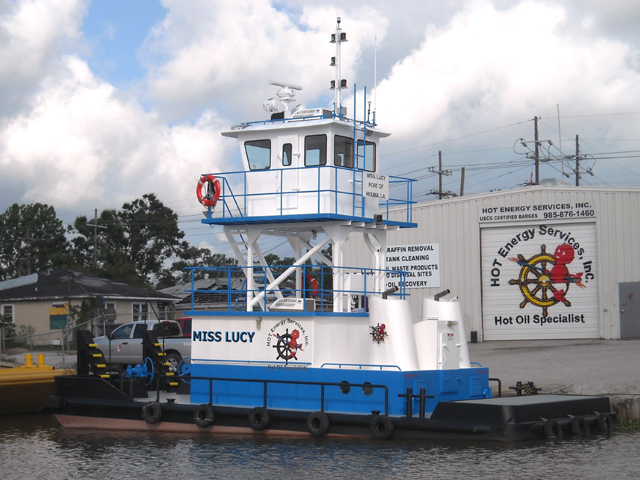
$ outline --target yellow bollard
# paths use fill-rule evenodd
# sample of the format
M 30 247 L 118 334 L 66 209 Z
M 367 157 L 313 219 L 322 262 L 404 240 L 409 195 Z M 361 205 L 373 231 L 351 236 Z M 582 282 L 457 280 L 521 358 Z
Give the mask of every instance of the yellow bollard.
M 25 366 L 28 367 L 33 367 L 33 355 L 31 354 L 25 354 Z
M 45 366 L 45 354 L 43 353 L 39 353 L 37 357 L 37 364 L 40 368 L 41 367 Z

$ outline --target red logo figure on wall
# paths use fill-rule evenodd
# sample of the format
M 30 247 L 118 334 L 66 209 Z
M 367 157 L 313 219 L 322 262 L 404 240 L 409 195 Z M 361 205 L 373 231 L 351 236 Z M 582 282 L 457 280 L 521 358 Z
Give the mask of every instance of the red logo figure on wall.
M 574 261 L 575 253 L 573 247 L 568 244 L 560 244 L 552 256 L 546 252 L 546 245 L 541 245 L 541 253 L 526 259 L 520 254 L 509 259 L 522 267 L 517 279 L 508 280 L 510 285 L 518 285 L 524 297 L 524 301 L 520 304 L 520 308 L 524 308 L 527 303 L 542 307 L 544 316 L 548 316 L 548 308 L 560 302 L 568 307 L 572 305 L 566 296 L 572 283 L 583 289 L 585 286 L 582 282 L 582 273 L 575 275 L 570 274 L 567 265 Z

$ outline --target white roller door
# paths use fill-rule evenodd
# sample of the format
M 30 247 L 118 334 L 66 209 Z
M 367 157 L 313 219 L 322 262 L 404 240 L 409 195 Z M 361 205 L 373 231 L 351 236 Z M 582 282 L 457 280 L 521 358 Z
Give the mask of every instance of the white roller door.
M 481 232 L 483 333 L 486 340 L 598 338 L 599 334 L 595 223 L 572 222 L 559 224 L 525 224 L 502 227 L 483 228 Z

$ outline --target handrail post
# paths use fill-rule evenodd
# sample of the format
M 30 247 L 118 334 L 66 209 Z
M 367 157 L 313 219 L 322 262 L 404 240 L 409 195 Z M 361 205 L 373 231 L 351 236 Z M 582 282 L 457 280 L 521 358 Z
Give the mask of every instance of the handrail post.
M 263 383 L 264 387 L 264 408 L 267 408 L 267 389 L 268 381 L 265 380 Z

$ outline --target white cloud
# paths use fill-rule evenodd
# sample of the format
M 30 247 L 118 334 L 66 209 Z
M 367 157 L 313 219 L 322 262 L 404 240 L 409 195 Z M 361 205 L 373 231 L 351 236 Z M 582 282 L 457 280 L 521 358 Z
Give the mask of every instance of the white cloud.
M 327 106 L 333 97 L 327 87 L 333 74 L 328 62 L 335 50 L 328 40 L 339 14 L 350 41 L 343 47 L 343 76 L 352 84 L 373 86 L 363 60 L 372 52 L 376 22 L 380 56 L 408 52 L 404 58 L 380 58 L 380 64 L 394 65 L 378 88 L 378 122 L 394 134 L 384 145 L 386 153 L 477 132 L 538 116 L 555 116 L 558 103 L 566 116 L 639 111 L 640 81 L 637 69 L 638 47 L 605 29 L 617 18 L 631 15 L 638 4 L 604 10 L 600 4 L 579 10 L 576 2 L 510 1 L 447 2 L 444 7 L 412 2 L 375 2 L 379 12 L 361 3 L 344 1 L 344 11 L 320 1 L 270 3 L 260 0 L 223 1 L 163 0 L 168 15 L 149 35 L 140 53 L 148 70 L 147 83 L 137 82 L 137 90 L 121 91 L 92 72 L 80 55 L 84 40 L 80 30 L 88 3 L 80 0 L 0 1 L 0 211 L 13 202 L 46 202 L 63 209 L 115 208 L 150 191 L 162 199 L 185 200 L 186 208 L 178 213 L 200 213 L 193 191 L 200 173 L 225 170 L 238 151 L 235 142 L 219 135 L 232 123 L 263 119 L 262 101 L 276 92 L 266 81 L 271 78 L 304 85 L 297 98 L 308 106 Z M 637 138 L 640 116 L 615 116 L 566 119 L 562 133 L 610 139 L 607 148 L 616 146 L 615 138 Z M 517 136 L 530 136 L 530 125 L 527 134 L 475 137 L 476 145 L 510 146 Z M 473 154 L 466 157 L 469 164 L 483 161 Z M 398 167 L 384 165 L 393 174 Z M 434 22 L 424 17 L 434 12 Z
M 166 18 L 151 34 L 144 49 L 149 69 L 150 95 L 173 115 L 185 115 L 202 106 L 215 104 L 232 112 L 234 117 L 246 121 L 246 115 L 264 115 L 261 110 L 262 101 L 276 92 L 266 84 L 269 78 L 304 86 L 304 98 L 313 99 L 328 92 L 329 82 L 333 74 L 329 66 L 330 57 L 336 53 L 328 38 L 335 24 L 336 10 L 330 7 L 305 7 L 299 18 L 292 18 L 284 11 L 280 10 L 261 0 L 243 0 L 232 2 L 221 0 L 197 3 L 198 15 L 194 15 L 195 3 L 175 0 L 165 0 L 164 5 L 170 10 Z M 352 78 L 362 49 L 373 42 L 373 9 L 364 8 L 349 21 L 350 43 L 344 51 L 343 76 Z M 379 36 L 383 37 L 385 23 L 382 19 Z
M 544 2 L 524 1 L 499 11 L 488 1 L 477 1 L 467 6 L 453 17 L 447 25 L 429 28 L 419 49 L 397 63 L 378 89 L 378 117 L 383 126 L 393 126 L 395 141 L 392 148 L 402 149 L 398 142 L 411 142 L 411 146 L 424 145 L 485 130 L 542 115 L 555 127 L 556 105 L 561 105 L 563 114 L 568 116 L 637 111 L 640 98 L 640 76 L 628 59 L 638 51 L 620 41 L 591 35 L 586 30 L 575 32 L 571 29 L 574 19 L 568 17 L 565 7 Z M 614 118 L 568 121 L 565 131 L 586 136 L 597 133 L 599 138 L 614 130 L 616 134 L 633 129 L 637 132 L 640 118 Z M 508 147 L 517 137 L 507 137 L 502 139 Z
M 79 30 L 83 16 L 86 12 L 86 2 L 82 0 L 53 0 L 45 2 L 36 0 L 26 0 L 19 2 L 11 2 L 7 0 L 0 0 L 0 117 L 14 114 L 33 93 L 44 76 L 57 70 L 60 52 L 66 47 L 78 41 L 81 36 Z
M 112 86 L 95 77 L 84 62 L 74 57 L 67 57 L 64 62 L 66 69 L 65 75 L 46 79 L 40 93 L 34 97 L 31 111 L 15 118 L 0 131 L 0 163 L 4 168 L 20 172 L 24 193 L 20 201 L 29 203 L 37 201 L 64 207 L 81 205 L 118 207 L 124 202 L 148 192 L 155 192 L 162 198 L 168 194 L 172 197 L 192 194 L 201 171 L 214 167 L 223 169 L 227 166 L 224 160 L 229 149 L 218 134 L 223 122 L 208 111 L 193 125 L 178 125 L 171 128 L 158 121 L 155 115 L 144 111 L 135 100 L 127 99 Z

